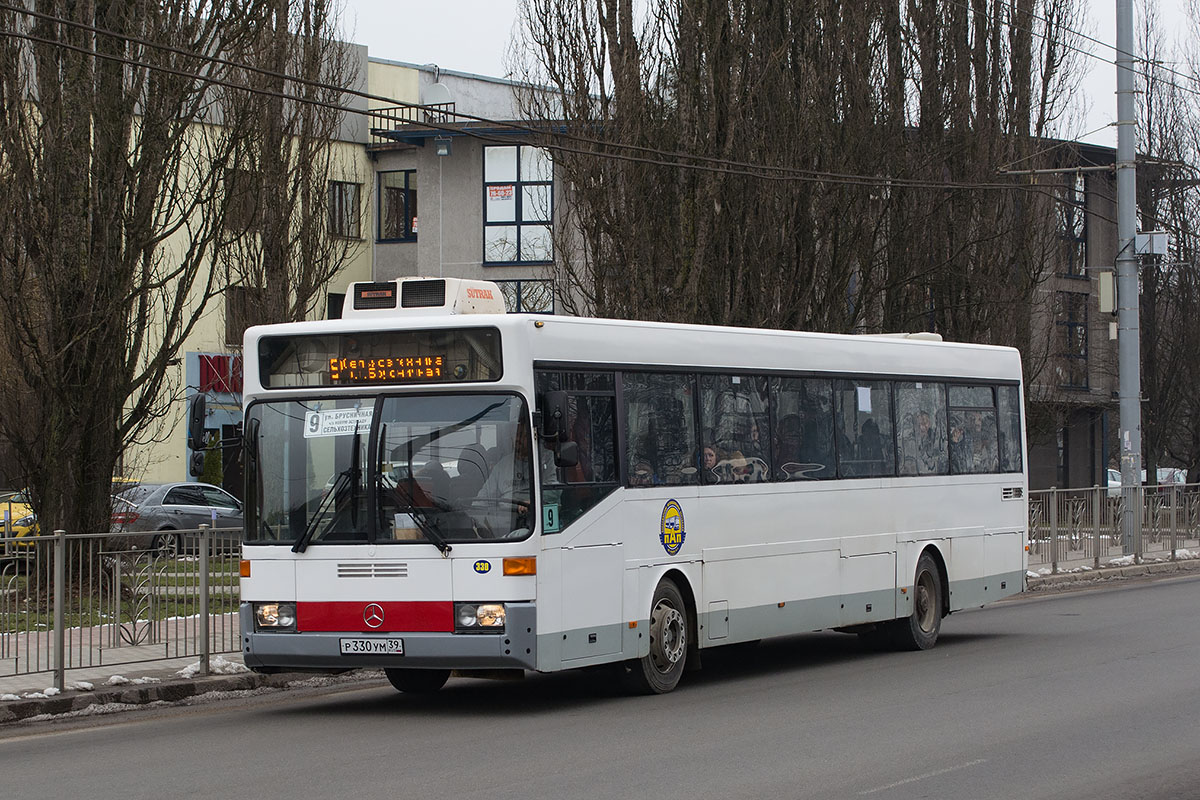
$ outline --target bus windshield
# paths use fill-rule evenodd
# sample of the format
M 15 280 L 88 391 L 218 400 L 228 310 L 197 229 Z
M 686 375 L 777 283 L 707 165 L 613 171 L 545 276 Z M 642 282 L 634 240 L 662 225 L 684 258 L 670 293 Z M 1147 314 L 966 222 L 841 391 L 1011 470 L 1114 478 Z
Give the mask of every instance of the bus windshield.
M 532 450 L 527 407 L 520 397 L 503 394 L 460 394 L 284 401 L 252 404 L 247 416 L 247 468 L 251 475 L 246 541 L 290 546 L 299 552 L 311 544 L 369 542 L 430 542 L 446 552 L 452 542 L 522 539 L 531 533 Z

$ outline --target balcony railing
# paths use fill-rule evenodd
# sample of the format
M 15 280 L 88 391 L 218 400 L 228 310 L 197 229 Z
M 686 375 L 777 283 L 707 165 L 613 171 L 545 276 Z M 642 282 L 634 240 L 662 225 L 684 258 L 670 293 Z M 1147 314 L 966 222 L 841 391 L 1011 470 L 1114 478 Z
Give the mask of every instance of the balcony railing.
M 407 105 L 374 109 L 368 112 L 370 138 L 368 145 L 369 149 L 381 149 L 403 144 L 387 136 L 387 132 L 394 131 L 404 125 L 440 125 L 455 120 L 455 103 L 450 102 L 417 107 Z

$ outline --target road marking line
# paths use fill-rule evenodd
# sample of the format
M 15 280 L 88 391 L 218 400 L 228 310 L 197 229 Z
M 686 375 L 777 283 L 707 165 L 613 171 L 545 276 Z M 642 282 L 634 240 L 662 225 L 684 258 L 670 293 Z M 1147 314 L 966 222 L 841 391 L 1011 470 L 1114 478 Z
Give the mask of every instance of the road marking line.
M 895 788 L 907 784 L 942 775 L 981 764 L 986 763 L 987 759 L 977 759 L 968 762 L 904 779 L 890 784 L 865 791 L 859 793 L 860 796 L 868 795 Z

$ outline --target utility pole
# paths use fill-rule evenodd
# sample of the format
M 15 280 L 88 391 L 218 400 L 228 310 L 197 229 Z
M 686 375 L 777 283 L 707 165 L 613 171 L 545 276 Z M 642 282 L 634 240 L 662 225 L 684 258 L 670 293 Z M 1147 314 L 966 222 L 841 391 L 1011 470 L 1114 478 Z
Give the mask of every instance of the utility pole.
M 1128 555 L 1134 551 L 1134 538 L 1141 510 L 1141 415 L 1140 394 L 1139 263 L 1135 248 L 1137 222 L 1135 154 L 1136 140 L 1133 63 L 1133 0 L 1116 0 L 1117 125 L 1118 137 L 1116 166 L 1117 182 L 1118 252 L 1116 260 L 1118 291 L 1118 340 L 1122 493 L 1125 500 L 1122 527 L 1123 552 Z

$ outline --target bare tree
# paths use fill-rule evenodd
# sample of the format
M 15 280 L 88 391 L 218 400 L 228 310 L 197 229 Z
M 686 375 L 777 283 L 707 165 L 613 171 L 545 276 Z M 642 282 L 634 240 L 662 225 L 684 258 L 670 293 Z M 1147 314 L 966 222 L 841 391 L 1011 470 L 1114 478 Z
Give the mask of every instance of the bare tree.
M 628 0 L 523 0 L 519 72 L 528 82 L 551 90 L 526 94 L 523 111 L 532 118 L 562 119 L 568 135 L 546 137 L 570 202 L 558 230 L 559 282 L 571 310 L 614 316 L 839 331 L 934 329 L 956 339 L 1014 344 L 1031 350 L 1030 307 L 1054 257 L 1051 198 L 1025 180 L 999 176 L 1006 164 L 1029 168 L 1054 163 L 1035 143 L 1059 121 L 1079 72 L 1070 45 L 1080 8 L 1075 0 L 1021 0 L 1012 4 L 939 0 L 871 0 L 866 3 L 715 0 L 657 0 L 641 16 Z
M 359 251 L 362 216 L 358 182 L 344 180 L 347 166 L 338 158 L 337 141 L 346 117 L 341 88 L 355 85 L 359 74 L 348 45 L 337 40 L 336 4 L 327 0 L 268 0 L 268 20 L 235 55 L 237 61 L 258 69 L 244 71 L 241 81 L 263 92 L 224 91 L 222 107 L 233 117 L 243 121 L 234 171 L 229 172 L 227 186 L 235 211 L 216 259 L 237 300 L 227 303 L 228 327 L 235 335 L 250 324 L 307 319 L 323 297 L 329 282 Z
M 156 436 L 180 389 L 178 364 L 183 344 L 216 291 L 208 260 L 223 224 L 222 179 L 239 144 L 238 119 L 217 114 L 215 86 L 231 72 L 215 55 L 240 52 L 250 45 L 265 11 L 259 2 L 220 3 L 209 0 L 34 0 L 28 13 L 0 10 L 0 87 L 4 117 L 0 127 L 0 170 L 7 190 L 0 195 L 0 282 L 5 286 L 0 334 L 12 359 L 5 364 L 10 382 L 0 404 L 0 430 L 20 454 L 19 473 L 29 488 L 44 529 L 96 530 L 108 527 L 110 478 L 125 446 Z
M 1200 350 L 1200 195 L 1200 107 L 1183 74 L 1166 66 L 1183 61 L 1189 65 L 1193 82 L 1200 73 L 1200 55 L 1192 38 L 1186 52 L 1164 42 L 1156 4 L 1149 2 L 1142 9 L 1140 37 L 1146 63 L 1139 94 L 1139 151 L 1146 163 L 1138 169 L 1138 203 L 1143 227 L 1167 231 L 1170 245 L 1165 257 L 1151 256 L 1143 261 L 1140 310 L 1143 405 L 1143 459 L 1149 480 L 1156 480 L 1157 467 L 1168 458 L 1188 468 L 1189 482 L 1200 482 L 1200 367 L 1194 355 Z M 1192 2 L 1189 13 L 1191 31 L 1200 30 L 1200 7 Z

